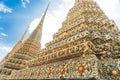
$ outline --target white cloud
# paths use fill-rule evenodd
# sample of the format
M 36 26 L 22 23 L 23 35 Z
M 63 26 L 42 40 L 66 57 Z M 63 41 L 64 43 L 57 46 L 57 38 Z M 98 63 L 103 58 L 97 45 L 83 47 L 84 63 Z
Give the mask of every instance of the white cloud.
M 1 32 L 0 35 L 5 37 L 9 35 L 6 34 Z
M 37 26 L 40 20 L 41 19 L 37 18 L 35 19 L 30 23 L 29 28 L 29 33 L 33 33 L 32 32 Z
M 0 50 L 3 52 L 9 52 L 10 51 L 10 47 L 2 46 L 0 46 Z
M 24 8 L 26 8 L 26 4 L 30 3 L 30 0 L 21 0 L 22 6 Z
M 6 12 L 11 13 L 12 13 L 12 9 L 1 3 L 0 4 L 0 12 L 8 13 Z
M 5 57 L 8 52 L 10 52 L 11 48 L 7 46 L 3 45 L 0 44 L 0 61 Z
M 110 19 L 112 19 L 116 20 L 120 19 L 120 5 L 119 0 L 94 0 L 97 1 L 97 2 L 101 8 Z

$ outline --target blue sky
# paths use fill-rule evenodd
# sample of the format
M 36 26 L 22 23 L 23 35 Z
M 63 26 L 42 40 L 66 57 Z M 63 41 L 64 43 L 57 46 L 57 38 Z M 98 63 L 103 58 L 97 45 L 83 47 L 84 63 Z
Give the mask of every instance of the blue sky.
M 27 38 L 34 28 L 35 28 L 39 21 L 41 16 L 43 13 L 46 7 L 49 2 L 51 3 L 45 20 L 43 28 L 43 34 L 41 43 L 44 48 L 44 44 L 49 41 L 53 39 L 52 38 L 53 33 L 57 32 L 57 31 L 61 26 L 62 21 L 64 21 L 67 14 L 69 10 L 73 5 L 74 4 L 74 0 L 0 0 L 0 62 L 2 59 L 11 49 L 17 42 L 18 41 L 25 30 L 27 26 L 30 26 L 29 30 L 26 37 Z M 120 0 L 95 0 L 100 6 L 107 16 L 111 19 L 115 20 L 116 23 L 119 27 L 120 25 Z

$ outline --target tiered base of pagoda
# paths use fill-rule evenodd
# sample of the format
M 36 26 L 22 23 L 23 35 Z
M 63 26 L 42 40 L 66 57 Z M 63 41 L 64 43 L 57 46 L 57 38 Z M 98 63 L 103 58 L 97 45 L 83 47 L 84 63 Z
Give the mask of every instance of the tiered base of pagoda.
M 10 69 L 6 69 L 8 68 L 1 67 L 0 70 L 0 80 L 4 80 L 7 79 L 7 78 L 11 73 L 12 70 Z
M 102 79 L 90 78 L 86 78 L 82 79 L 78 78 L 63 78 L 59 79 L 16 79 L 19 80 L 104 80 L 106 79 Z M 16 80 L 14 79 L 8 79 L 11 80 Z
M 75 58 L 64 60 L 56 62 L 48 63 L 50 64 L 45 64 L 40 66 L 28 68 L 23 70 L 15 71 L 12 72 L 11 76 L 9 76 L 9 79 L 13 80 L 17 79 L 18 80 L 22 79 L 22 80 L 26 79 L 24 80 L 30 79 L 28 80 L 33 79 L 38 79 L 42 80 L 49 79 L 53 80 L 54 79 L 62 79 L 60 78 L 67 79 L 76 79 L 74 80 L 78 79 L 85 80 L 83 79 L 87 80 L 87 79 L 86 79 L 84 78 L 88 78 L 88 80 L 89 80 L 94 77 L 94 78 L 99 79 L 116 80 L 120 80 L 120 72 L 119 74 L 120 70 L 120 59 L 110 61 L 106 62 L 102 62 L 94 55 L 85 55 L 87 54 L 80 56 Z
M 8 75 L 6 75 L 0 74 L 0 80 L 6 80 L 7 79 Z

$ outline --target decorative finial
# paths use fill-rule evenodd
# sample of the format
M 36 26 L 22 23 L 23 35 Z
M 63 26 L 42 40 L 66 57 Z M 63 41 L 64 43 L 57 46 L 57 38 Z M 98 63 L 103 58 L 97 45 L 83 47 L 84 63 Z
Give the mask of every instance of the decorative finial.
M 25 36 L 29 28 L 29 26 L 28 26 L 22 36 L 20 40 L 22 43 L 23 41 Z
M 50 2 L 49 2 L 45 11 L 38 25 L 39 28 L 39 26 L 42 27 L 46 14 L 50 4 Z
M 43 23 L 48 9 L 50 3 L 48 3 L 47 7 L 39 23 L 37 27 L 32 33 L 29 38 L 30 39 L 34 40 L 39 41 L 41 40 L 42 32 Z

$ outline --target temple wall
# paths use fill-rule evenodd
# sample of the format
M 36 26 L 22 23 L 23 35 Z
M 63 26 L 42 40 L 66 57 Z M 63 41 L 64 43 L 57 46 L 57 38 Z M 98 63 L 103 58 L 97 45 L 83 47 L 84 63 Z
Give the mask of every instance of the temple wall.
M 100 68 L 99 66 L 99 71 L 101 78 L 104 78 L 108 80 L 120 80 L 120 59 L 116 59 L 114 60 L 107 60 L 103 62 L 104 66 L 103 64 Z
M 46 78 L 51 79 L 68 78 L 90 78 L 94 77 L 98 79 L 116 80 L 120 80 L 120 59 L 110 60 L 101 61 L 97 59 L 98 58 L 94 55 L 83 55 L 83 56 L 67 60 L 56 62 L 48 64 L 47 64 L 40 66 L 30 68 L 18 71 L 13 71 L 11 75 L 10 77 L 9 75 L 9 79 L 48 79 Z
M 52 78 L 56 79 L 64 77 L 65 78 L 92 78 L 90 77 L 100 78 L 100 76 L 98 72 L 98 67 L 99 61 L 95 55 L 86 55 L 84 56 L 72 59 L 62 61 L 58 62 L 51 63 L 49 64 L 36 67 L 26 69 L 19 71 L 13 71 L 11 76 L 10 77 L 10 78 L 17 79 L 47 79 L 45 78 L 54 79 Z
M 6 75 L 0 74 L 0 80 L 6 80 L 8 76 Z

